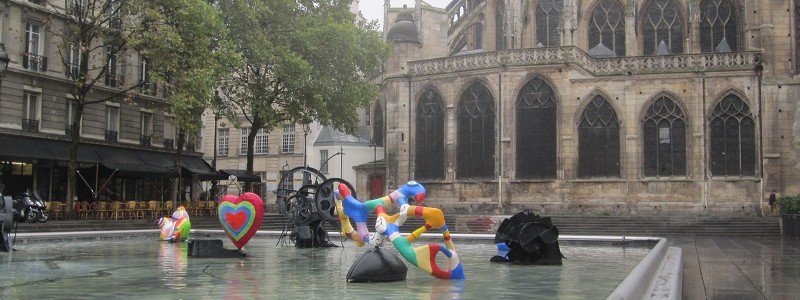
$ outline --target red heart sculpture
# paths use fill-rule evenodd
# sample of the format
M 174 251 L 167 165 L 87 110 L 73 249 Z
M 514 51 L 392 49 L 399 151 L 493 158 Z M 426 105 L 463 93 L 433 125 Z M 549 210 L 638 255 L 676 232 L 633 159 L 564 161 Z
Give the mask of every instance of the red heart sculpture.
M 227 195 L 222 198 L 218 206 L 218 213 L 219 219 L 225 230 L 226 234 L 237 248 L 241 250 L 245 246 L 260 227 L 263 217 L 264 207 L 262 199 L 257 195 L 253 193 L 247 192 L 238 197 L 233 195 Z

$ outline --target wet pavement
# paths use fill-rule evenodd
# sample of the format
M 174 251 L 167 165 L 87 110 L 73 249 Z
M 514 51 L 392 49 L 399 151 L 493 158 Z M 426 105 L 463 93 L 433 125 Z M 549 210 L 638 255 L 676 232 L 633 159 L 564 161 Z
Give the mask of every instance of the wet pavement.
M 683 299 L 767 299 L 771 300 L 788 299 L 800 299 L 800 241 L 776 238 L 724 237 L 678 236 L 669 238 L 672 245 L 683 249 L 684 263 Z

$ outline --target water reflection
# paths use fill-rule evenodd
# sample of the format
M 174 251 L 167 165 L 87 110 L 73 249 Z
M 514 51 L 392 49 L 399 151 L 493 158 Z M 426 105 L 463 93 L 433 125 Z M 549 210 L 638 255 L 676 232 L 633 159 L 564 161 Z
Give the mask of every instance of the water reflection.
M 188 250 L 188 244 L 181 242 L 176 243 L 166 242 L 162 242 L 160 246 L 159 254 L 158 258 L 160 275 L 160 279 L 163 285 L 171 289 L 181 289 L 186 288 L 187 272 L 187 268 L 188 264 L 187 260 Z
M 274 293 L 284 299 L 328 298 L 333 299 L 376 299 L 392 298 L 415 299 L 451 299 L 455 298 L 484 299 L 506 298 L 511 299 L 594 299 L 607 297 L 613 289 L 647 252 L 647 247 L 623 247 L 604 245 L 561 245 L 566 258 L 563 266 L 522 266 L 492 263 L 488 260 L 496 253 L 495 244 L 477 241 L 459 242 L 458 254 L 468 272 L 466 280 L 437 280 L 413 267 L 409 267 L 407 281 L 375 284 L 348 283 L 345 276 L 352 265 L 367 249 L 353 246 L 319 249 L 301 249 L 277 246 L 274 238 L 257 238 L 249 241 L 247 258 L 203 258 L 187 257 L 188 247 L 187 243 L 165 243 L 155 239 L 142 237 L 137 239 L 73 240 L 29 243 L 13 254 L 11 261 L 0 259 L 0 268 L 12 277 L 0 281 L 0 293 L 3 297 L 31 299 L 42 298 L 123 298 L 160 299 L 167 295 L 177 295 L 185 299 L 248 299 L 268 297 Z M 226 248 L 234 248 L 222 234 Z

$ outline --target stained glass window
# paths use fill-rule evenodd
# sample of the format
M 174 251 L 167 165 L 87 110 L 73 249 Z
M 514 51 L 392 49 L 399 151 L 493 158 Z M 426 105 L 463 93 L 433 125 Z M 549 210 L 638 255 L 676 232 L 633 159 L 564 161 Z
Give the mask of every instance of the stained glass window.
M 713 176 L 739 176 L 755 174 L 755 123 L 749 107 L 742 99 L 732 93 L 717 104 L 711 116 L 710 124 L 711 138 L 711 171 Z
M 704 0 L 700 6 L 700 27 L 701 51 L 706 53 L 711 52 L 726 52 L 738 50 L 738 40 L 736 11 L 731 0 Z
M 578 176 L 582 178 L 603 177 L 620 177 L 620 127 L 618 118 L 614 109 L 602 96 L 597 95 L 590 102 L 584 110 L 578 127 L 579 139 L 579 157 Z
M 683 43 L 685 26 L 679 7 L 674 0 L 653 0 L 645 10 L 645 14 L 642 18 L 643 26 L 643 49 L 645 55 L 661 55 L 678 54 L 683 53 Z
M 552 87 L 540 77 L 536 76 L 527 82 L 518 96 L 516 106 L 516 178 L 540 179 L 555 178 L 557 164 L 556 153 L 557 101 L 555 93 Z
M 648 109 L 643 124 L 644 168 L 645 176 L 652 176 L 656 177 L 686 175 L 686 123 L 684 113 L 677 103 L 665 95 L 661 95 Z
M 564 5 L 562 0 L 543 0 L 538 3 L 535 13 L 536 21 L 536 43 L 546 47 L 556 47 L 560 46 L 560 30 L 562 26 L 562 13 Z
M 495 149 L 495 110 L 493 97 L 488 89 L 482 83 L 473 83 L 461 96 L 458 109 L 457 152 L 457 178 L 494 178 Z
M 608 48 L 618 56 L 625 56 L 625 36 L 624 11 L 622 6 L 616 0 L 602 0 L 596 7 L 592 15 L 592 19 L 589 25 L 589 47 L 593 48 L 601 45 Z
M 445 179 L 444 132 L 445 111 L 441 95 L 433 89 L 428 89 L 420 99 L 416 108 L 416 139 L 415 146 L 416 170 L 415 174 L 417 179 Z

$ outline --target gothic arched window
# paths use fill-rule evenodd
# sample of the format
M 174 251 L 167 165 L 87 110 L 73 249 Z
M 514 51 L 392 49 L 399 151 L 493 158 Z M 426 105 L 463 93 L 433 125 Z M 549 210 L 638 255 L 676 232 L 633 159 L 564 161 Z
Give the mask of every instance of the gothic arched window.
M 557 164 L 556 153 L 557 101 L 555 93 L 552 87 L 540 77 L 536 76 L 526 83 L 522 89 L 517 99 L 516 108 L 516 178 L 540 179 L 555 178 Z
M 754 119 L 747 104 L 738 96 L 731 94 L 722 99 L 713 110 L 710 121 L 711 143 L 711 170 L 713 176 L 739 176 L 755 174 L 755 124 Z
M 460 99 L 458 110 L 457 125 L 457 178 L 494 178 L 495 148 L 495 110 L 493 97 L 489 90 L 481 83 L 473 83 L 465 90 Z
M 677 103 L 664 94 L 654 101 L 647 111 L 643 123 L 644 169 L 645 176 L 681 176 L 686 174 L 686 122 L 684 113 Z
M 598 95 L 592 99 L 584 110 L 578 127 L 579 141 L 579 164 L 578 176 L 582 178 L 601 177 L 620 177 L 620 124 L 613 107 L 602 96 Z
M 416 133 L 415 174 L 417 179 L 445 179 L 444 133 L 444 129 L 445 113 L 443 101 L 441 95 L 433 89 L 428 89 L 422 96 L 418 103 L 416 110 Z
M 625 56 L 626 52 L 625 47 L 625 26 L 624 9 L 616 0 L 602 0 L 596 7 L 592 15 L 592 19 L 589 25 L 589 45 L 590 49 L 597 47 L 605 47 L 614 52 L 616 56 Z
M 384 121 L 382 107 L 378 104 L 376 104 L 373 113 L 373 121 L 374 119 L 373 125 L 372 140 L 374 145 L 379 146 L 384 146 Z
M 496 8 L 495 21 L 495 30 L 496 46 L 496 50 L 506 50 L 506 45 L 504 35 L 505 12 L 505 8 L 504 1 L 499 1 Z
M 700 27 L 701 51 L 705 53 L 714 52 L 728 52 L 738 50 L 737 13 L 731 0 L 704 0 L 700 6 Z
M 643 45 L 644 55 L 661 55 L 678 54 L 683 53 L 683 45 L 685 25 L 678 4 L 673 0 L 653 0 L 649 4 L 642 19 L 643 24 Z
M 543 0 L 538 3 L 535 10 L 536 38 L 537 47 L 539 45 L 546 47 L 556 47 L 561 46 L 560 41 L 560 28 L 562 25 L 562 20 L 563 0 Z

